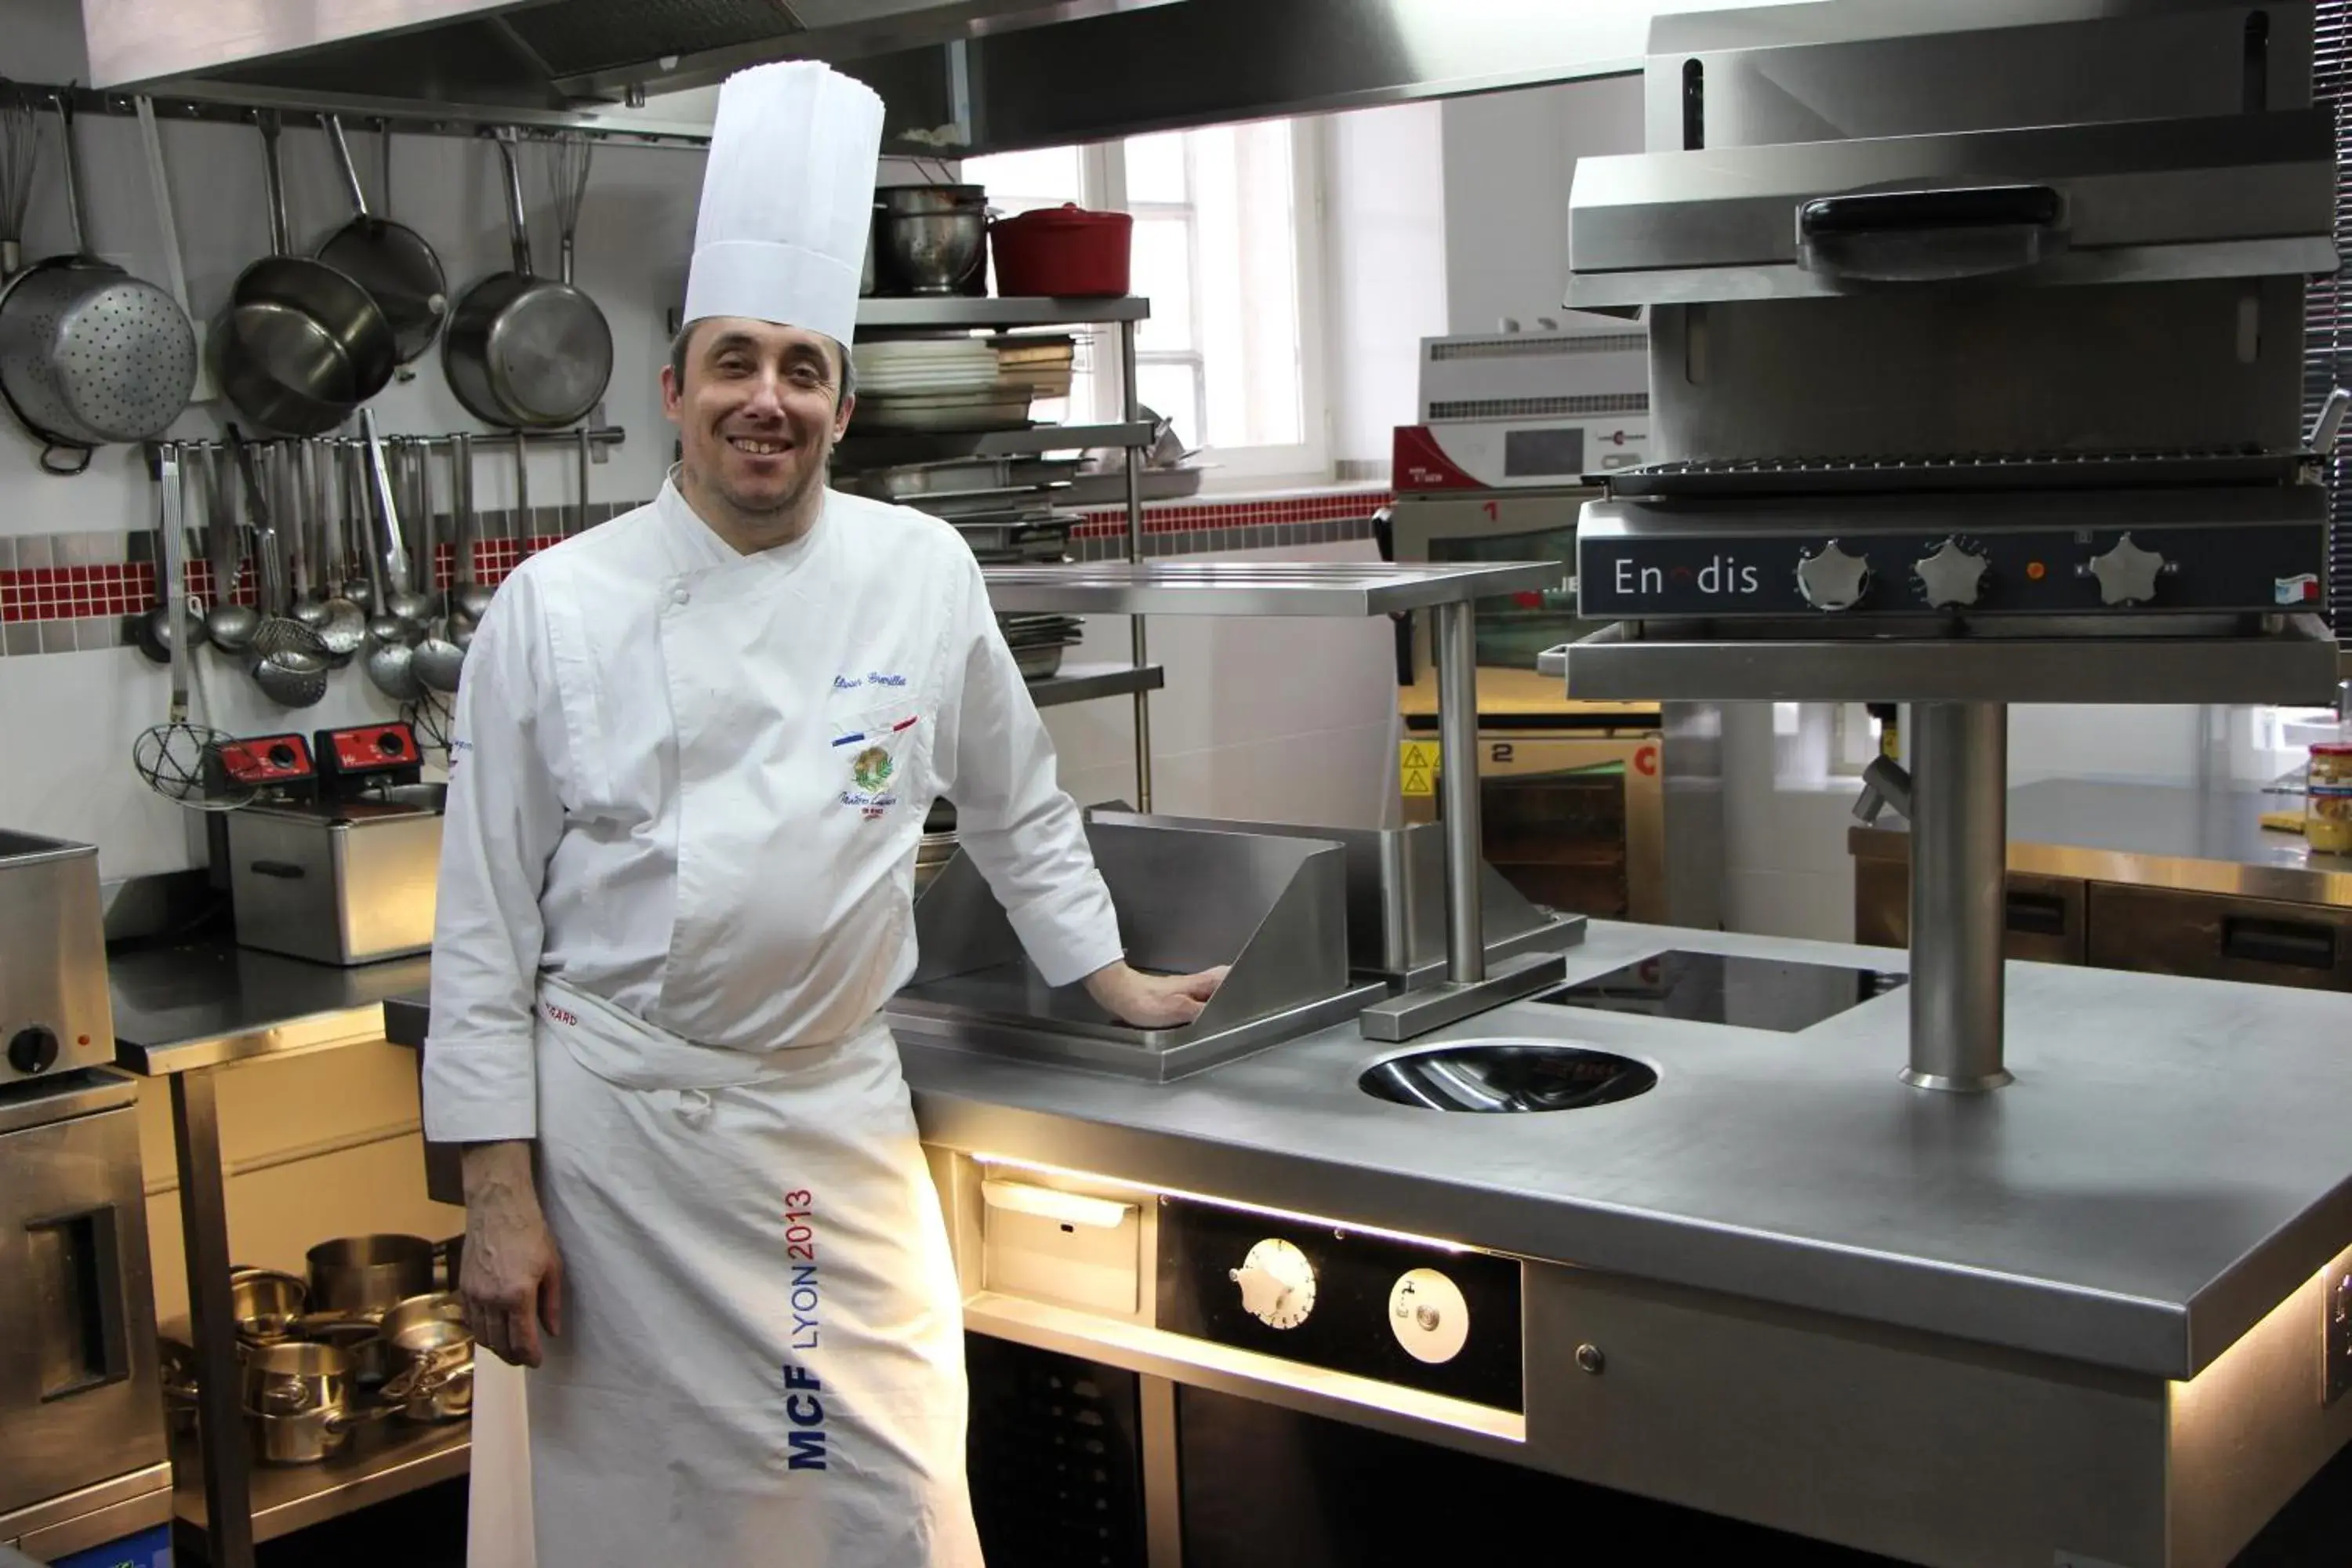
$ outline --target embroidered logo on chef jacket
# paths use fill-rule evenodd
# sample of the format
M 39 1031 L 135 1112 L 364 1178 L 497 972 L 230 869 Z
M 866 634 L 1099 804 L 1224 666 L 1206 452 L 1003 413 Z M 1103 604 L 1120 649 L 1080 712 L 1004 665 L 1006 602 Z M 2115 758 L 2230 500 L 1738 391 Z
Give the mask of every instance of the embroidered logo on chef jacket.
M 859 809 L 866 820 L 878 820 L 901 799 L 893 786 L 898 783 L 919 716 L 911 714 L 878 724 L 867 724 L 844 731 L 833 740 L 833 748 L 846 758 L 851 785 L 839 795 L 840 805 Z

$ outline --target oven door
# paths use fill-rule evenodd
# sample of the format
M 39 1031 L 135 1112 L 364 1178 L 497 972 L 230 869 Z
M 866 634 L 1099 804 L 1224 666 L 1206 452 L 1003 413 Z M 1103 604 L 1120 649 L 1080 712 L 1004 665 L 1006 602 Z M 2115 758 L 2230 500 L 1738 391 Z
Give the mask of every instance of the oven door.
M 166 1458 L 136 1112 L 129 1104 L 81 1115 L 70 1090 L 57 1096 L 58 1120 L 16 1119 L 0 1138 L 0 1318 L 7 1342 L 0 1351 L 0 1521 L 28 1506 L 161 1462 Z
M 1482 850 L 1487 862 L 1529 900 L 1556 910 L 1652 923 L 1664 922 L 1668 913 L 1662 777 L 1663 737 L 1654 730 L 1560 733 L 1488 729 L 1479 736 Z M 1408 728 L 1403 759 L 1404 817 L 1408 824 L 1440 819 L 1434 729 Z
M 1485 597 L 1476 604 L 1477 660 L 1482 671 L 1499 669 L 1534 671 L 1538 654 L 1599 626 L 1578 618 L 1572 577 L 1577 522 L 1581 505 L 1601 492 L 1576 488 L 1538 491 L 1480 492 L 1459 496 L 1402 496 L 1391 508 L 1392 558 L 1401 562 L 1462 563 L 1549 560 L 1560 563 L 1559 581 L 1544 592 Z M 1430 669 L 1425 617 L 1414 616 L 1412 677 L 1425 679 Z

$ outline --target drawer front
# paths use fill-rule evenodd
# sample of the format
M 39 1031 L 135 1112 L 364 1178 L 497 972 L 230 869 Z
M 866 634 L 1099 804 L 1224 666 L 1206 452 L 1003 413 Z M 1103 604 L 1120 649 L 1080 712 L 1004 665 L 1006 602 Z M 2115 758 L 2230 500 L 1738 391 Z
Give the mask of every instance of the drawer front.
M 2352 910 L 2112 883 L 2095 883 L 2090 886 L 2089 962 L 2099 967 L 2352 992 Z
M 2079 965 L 2086 962 L 2086 884 L 2080 879 L 2012 871 L 2007 875 L 2004 953 L 2011 959 Z M 1858 858 L 1855 861 L 1855 942 L 1864 944 L 1900 948 L 1908 947 L 1908 866 L 1903 861 Z

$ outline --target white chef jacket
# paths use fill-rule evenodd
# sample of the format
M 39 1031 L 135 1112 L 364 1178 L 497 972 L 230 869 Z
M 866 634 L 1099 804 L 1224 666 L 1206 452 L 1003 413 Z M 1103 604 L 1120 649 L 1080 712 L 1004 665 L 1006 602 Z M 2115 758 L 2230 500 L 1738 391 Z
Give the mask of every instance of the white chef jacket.
M 867 1023 L 913 971 L 912 854 L 934 795 L 956 804 L 961 847 L 980 866 L 1046 983 L 1069 984 L 1122 956 L 1115 914 L 1071 798 L 1057 786 L 1053 747 L 993 619 L 978 564 L 951 526 L 920 512 L 827 490 L 817 524 L 794 543 L 745 556 L 725 542 L 667 482 L 656 501 L 527 560 L 500 587 L 473 642 L 457 706 L 440 872 L 424 1093 L 425 1135 L 441 1142 L 526 1139 L 536 1135 L 534 1009 L 542 972 L 685 1039 L 751 1052 L 840 1039 Z M 711 595 L 753 598 L 757 633 L 730 653 L 803 677 L 806 703 L 798 712 L 746 708 L 743 723 L 680 735 L 672 719 L 672 679 L 710 680 L 724 699 L 725 672 L 666 669 L 660 616 Z M 729 879 L 727 867 L 695 866 L 690 897 L 681 898 L 679 748 L 707 767 L 715 748 L 738 747 L 791 875 Z

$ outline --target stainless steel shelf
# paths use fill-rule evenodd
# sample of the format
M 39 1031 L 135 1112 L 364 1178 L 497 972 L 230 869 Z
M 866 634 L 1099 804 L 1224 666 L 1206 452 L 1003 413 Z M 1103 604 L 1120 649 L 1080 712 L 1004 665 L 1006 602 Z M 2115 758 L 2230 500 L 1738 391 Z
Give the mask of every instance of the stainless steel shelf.
M 1142 321 L 1150 317 L 1150 300 L 1143 297 L 1078 299 L 942 296 L 935 297 L 869 297 L 859 300 L 856 324 L 860 330 L 990 328 L 1092 324 Z
M 1154 437 L 1154 426 L 1147 421 L 1084 426 L 1044 426 L 985 432 L 857 433 L 854 416 L 851 430 L 835 447 L 835 463 L 845 471 L 903 463 L 971 458 L 1025 456 L 1055 451 L 1148 446 Z
M 1643 638 L 1620 623 L 1579 642 L 1540 654 L 1538 670 L 1565 678 L 1569 696 L 1579 700 L 2178 703 L 2328 703 L 2338 670 L 2336 647 L 2322 632 L 2308 626 L 2260 637 L 1989 637 L 1980 638 L 1773 637 Z
M 992 605 L 997 611 L 1091 614 L 1363 617 L 1555 585 L 1558 563 L 1485 563 L 1456 565 L 1327 562 L 1146 562 L 1060 566 L 1002 566 L 982 568 Z
M 1066 665 L 1056 676 L 1029 682 L 1027 688 L 1034 705 L 1040 709 L 1164 689 L 1164 668 L 1159 666 Z
M 394 1421 L 356 1429 L 345 1452 L 314 1465 L 256 1466 L 251 1482 L 253 1534 L 258 1543 L 467 1473 L 470 1463 L 470 1426 L 465 1420 L 431 1427 L 410 1426 Z M 194 1443 L 182 1443 L 175 1455 L 175 1471 L 183 1479 L 174 1492 L 174 1513 L 184 1524 L 201 1531 L 207 1528 L 205 1502 Z

